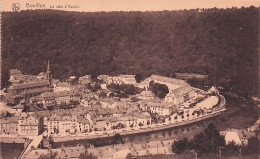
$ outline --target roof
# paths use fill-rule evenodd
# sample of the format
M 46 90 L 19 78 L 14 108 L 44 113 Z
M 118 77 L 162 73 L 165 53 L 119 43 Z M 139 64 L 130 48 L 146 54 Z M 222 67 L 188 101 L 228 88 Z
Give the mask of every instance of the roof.
M 38 122 L 39 123 L 37 119 L 31 116 L 28 117 L 24 119 L 21 120 L 24 121 L 24 122 L 19 125 L 23 126 L 30 125 L 38 126 Z
M 43 110 L 45 111 L 41 111 L 37 112 L 37 115 L 43 117 L 49 117 L 50 115 L 50 111 L 48 110 Z
M 24 106 L 20 104 L 17 105 L 11 108 L 14 109 L 24 109 Z
M 164 82 L 177 85 L 184 85 L 182 86 L 189 85 L 183 80 L 173 78 L 167 77 L 156 75 L 150 75 L 152 76 L 148 77 L 148 79 L 158 81 Z
M 171 105 L 168 103 L 163 102 L 161 103 L 147 103 L 147 106 L 150 107 L 162 108 L 167 109 L 175 110 L 176 106 L 172 105 Z
M 36 93 L 40 93 L 45 92 L 52 91 L 52 88 L 47 87 L 43 88 L 38 88 L 27 90 L 23 93 L 29 94 Z
M 99 75 L 97 78 L 97 79 L 106 81 L 108 79 L 109 75 Z
M 127 78 L 135 78 L 135 75 L 120 75 L 116 77 Z
M 52 79 L 52 83 L 55 84 L 56 84 L 60 81 L 57 79 Z
M 23 89 L 36 87 L 45 86 L 49 86 L 50 83 L 47 81 L 39 81 L 35 82 L 31 82 L 19 84 L 13 84 L 8 88 L 11 89 Z
M 44 98 L 54 98 L 59 97 L 74 96 L 80 96 L 80 94 L 71 92 L 69 91 L 62 91 L 60 92 L 46 92 L 42 93 L 41 97 L 42 96 Z
M 155 97 L 155 94 L 151 91 L 144 91 L 139 94 L 142 96 L 151 97 Z
M 78 122 L 83 123 L 88 123 L 89 124 L 90 123 L 88 119 L 82 117 L 78 117 Z
M 184 87 L 180 87 L 173 90 L 170 92 L 175 96 L 180 96 L 191 91 L 192 89 L 192 87 L 188 86 Z
M 0 119 L 1 123 L 18 123 L 18 119 L 20 118 L 17 117 L 4 117 L 6 118 L 2 118 Z
M 219 90 L 214 86 L 213 86 L 207 91 L 212 92 L 218 92 Z
M 227 144 L 233 141 L 236 143 L 234 144 L 241 145 L 241 141 L 239 137 L 237 132 L 235 131 L 227 131 L 226 136 L 225 134 L 225 139 Z
M 109 118 L 109 121 L 112 122 L 117 122 L 120 121 L 118 122 L 123 121 L 132 121 L 136 119 L 132 116 L 123 116 L 121 117 L 113 117 Z
M 134 113 L 133 115 L 134 117 L 144 119 L 151 118 L 150 114 L 147 112 L 144 112 L 140 113 Z

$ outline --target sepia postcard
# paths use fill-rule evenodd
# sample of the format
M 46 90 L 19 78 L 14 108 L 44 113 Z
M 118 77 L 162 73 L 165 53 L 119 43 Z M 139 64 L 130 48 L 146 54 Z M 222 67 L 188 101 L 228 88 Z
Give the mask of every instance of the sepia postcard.
M 0 72 L 0 159 L 169 159 L 260 159 L 260 17 L 260 0 L 254 0 L 60 0 L 1 0 L 0 63 L 1 67 Z

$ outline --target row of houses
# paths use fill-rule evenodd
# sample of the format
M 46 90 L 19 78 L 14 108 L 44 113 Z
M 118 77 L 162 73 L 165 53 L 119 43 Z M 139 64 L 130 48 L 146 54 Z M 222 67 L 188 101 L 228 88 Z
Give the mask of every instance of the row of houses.
M 1 118 L 0 121 L 0 132 L 6 134 L 11 134 L 28 135 L 38 135 L 39 129 L 39 122 L 36 118 L 31 116 L 26 116 L 28 117 L 9 117 Z
M 74 107 L 78 104 L 79 104 L 81 99 L 81 95 L 78 93 L 73 92 L 69 91 L 63 91 L 61 92 L 45 92 L 41 94 L 40 95 L 30 99 L 30 103 L 35 104 L 39 106 L 42 106 L 48 109 L 60 108 L 64 108 L 74 106 Z

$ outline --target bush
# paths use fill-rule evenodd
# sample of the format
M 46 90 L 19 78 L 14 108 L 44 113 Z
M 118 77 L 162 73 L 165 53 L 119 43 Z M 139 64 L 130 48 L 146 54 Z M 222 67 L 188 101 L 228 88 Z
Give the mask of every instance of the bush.
M 152 81 L 149 83 L 149 87 L 152 92 L 158 97 L 161 98 L 165 98 L 166 94 L 170 93 L 169 92 L 168 86 L 164 84 L 156 83 L 153 81 Z
M 187 148 L 188 142 L 189 142 L 187 138 L 184 138 L 184 139 L 176 141 L 172 144 L 172 151 L 175 153 L 180 154 L 184 152 Z

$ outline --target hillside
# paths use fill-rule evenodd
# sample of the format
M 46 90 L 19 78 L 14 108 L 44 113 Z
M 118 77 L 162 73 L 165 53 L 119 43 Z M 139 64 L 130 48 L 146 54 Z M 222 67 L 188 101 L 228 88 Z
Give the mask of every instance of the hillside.
M 226 87 L 224 88 L 235 90 L 246 95 L 251 95 L 256 93 L 258 89 L 258 53 L 257 55 L 258 43 L 259 9 L 254 7 L 249 8 L 215 9 L 208 9 L 201 12 L 197 10 L 170 11 L 154 12 L 110 12 L 86 13 L 45 10 L 13 12 L 6 12 L 2 14 L 2 56 L 4 68 L 3 69 L 3 82 L 7 81 L 9 67 L 21 69 L 23 73 L 37 74 L 42 71 L 46 70 L 47 59 L 50 59 L 51 69 L 53 73 L 53 77 L 63 79 L 71 75 L 81 76 L 87 74 L 97 75 L 102 74 L 131 74 L 142 73 L 147 75 L 152 73 L 169 76 L 171 72 L 189 72 L 205 74 L 209 75 L 208 84 L 214 84 Z

